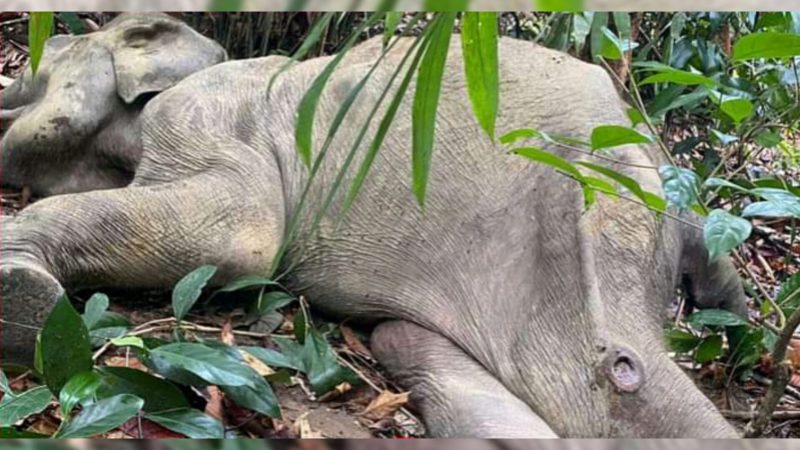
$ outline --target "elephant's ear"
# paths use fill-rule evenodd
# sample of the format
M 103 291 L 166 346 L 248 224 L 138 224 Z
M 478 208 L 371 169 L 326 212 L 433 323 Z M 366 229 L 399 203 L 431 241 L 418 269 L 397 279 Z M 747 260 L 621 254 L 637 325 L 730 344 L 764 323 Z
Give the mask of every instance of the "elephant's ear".
M 140 15 L 120 18 L 108 25 L 107 36 L 113 57 L 118 94 L 127 103 L 131 103 L 143 94 L 164 91 L 193 73 L 223 61 L 227 58 L 225 50 L 215 42 L 201 35 L 182 22 L 165 15 Z

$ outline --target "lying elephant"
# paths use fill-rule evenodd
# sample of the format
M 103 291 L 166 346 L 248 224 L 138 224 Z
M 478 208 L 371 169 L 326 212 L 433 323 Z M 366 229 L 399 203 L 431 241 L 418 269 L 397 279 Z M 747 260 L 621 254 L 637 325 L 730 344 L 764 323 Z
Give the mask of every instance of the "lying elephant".
M 300 233 L 290 246 L 281 267 L 291 267 L 290 284 L 322 311 L 367 320 L 392 319 L 378 326 L 371 340 L 375 354 L 401 384 L 411 390 L 432 435 L 496 437 L 613 436 L 736 437 L 734 430 L 669 357 L 662 341 L 663 312 L 680 278 L 689 279 L 694 304 L 744 313 L 743 292 L 729 260 L 708 261 L 699 230 L 659 217 L 629 202 L 604 198 L 585 211 L 580 185 L 547 167 L 530 163 L 492 142 L 476 123 L 467 97 L 459 38 L 454 36 L 445 70 L 427 204 L 423 213 L 410 193 L 411 101 L 404 102 L 356 202 L 340 224 L 341 194 L 315 234 Z M 126 15 L 90 35 L 50 39 L 37 77 L 29 71 L 3 94 L 3 118 L 14 118 L 2 139 L 3 182 L 50 197 L 3 221 L 2 271 L 3 359 L 29 362 L 35 331 L 63 289 L 95 287 L 168 288 L 199 264 L 218 265 L 217 284 L 247 274 L 263 274 L 270 267 L 291 221 L 306 225 L 320 207 L 360 129 L 413 40 L 402 40 L 383 58 L 336 134 L 302 211 L 297 207 L 309 174 L 295 151 L 294 128 L 299 101 L 330 58 L 294 63 L 267 85 L 289 60 L 279 56 L 223 63 L 223 49 L 173 19 L 158 15 Z M 504 38 L 500 40 L 501 96 L 500 132 L 525 127 L 581 138 L 599 124 L 627 124 L 624 106 L 604 70 L 528 42 Z M 323 92 L 317 115 L 314 140 L 317 153 L 339 106 L 382 54 L 380 37 L 351 49 Z M 625 163 L 614 166 L 653 191 L 659 191 L 658 156 L 648 148 L 626 146 L 608 154 Z M 555 147 L 547 149 L 571 160 L 592 157 Z

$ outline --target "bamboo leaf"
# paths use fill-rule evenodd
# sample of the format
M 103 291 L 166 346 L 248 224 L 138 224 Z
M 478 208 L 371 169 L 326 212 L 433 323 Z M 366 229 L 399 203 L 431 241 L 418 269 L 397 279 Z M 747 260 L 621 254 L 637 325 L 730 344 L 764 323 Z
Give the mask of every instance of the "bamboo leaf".
M 32 73 L 35 75 L 39 67 L 44 51 L 45 46 L 47 39 L 51 36 L 54 22 L 54 12 L 31 12 L 28 33 L 30 62 Z
M 436 27 L 431 36 L 431 40 L 423 56 L 418 76 L 412 111 L 412 133 L 413 137 L 412 154 L 412 189 L 420 206 L 424 208 L 426 194 L 434 143 L 436 116 L 441 88 L 442 79 L 452 34 L 452 28 L 455 18 L 455 13 L 441 13 L 430 26 Z
M 497 14 L 493 12 L 466 12 L 462 18 L 462 25 L 461 38 L 468 91 L 474 113 L 484 131 L 494 140 L 498 105 L 499 101 L 498 70 L 498 53 Z

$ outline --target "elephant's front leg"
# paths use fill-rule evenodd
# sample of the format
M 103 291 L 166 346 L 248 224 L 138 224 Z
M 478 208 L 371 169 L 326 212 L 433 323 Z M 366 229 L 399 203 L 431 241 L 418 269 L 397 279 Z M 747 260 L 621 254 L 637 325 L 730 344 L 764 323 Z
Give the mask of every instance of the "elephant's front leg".
M 0 280 L 2 284 L 2 361 L 31 362 L 36 331 L 62 291 L 61 286 L 76 288 L 107 286 L 137 288 L 170 287 L 185 274 L 202 264 L 213 264 L 220 268 L 215 281 L 222 282 L 244 274 L 264 274 L 268 272 L 283 230 L 283 199 L 278 186 L 257 180 L 279 180 L 279 175 L 254 169 L 217 170 L 170 183 L 51 197 L 31 206 L 15 217 L 3 219 Z
M 402 385 L 411 391 L 411 398 L 421 410 L 430 435 L 434 437 L 461 438 L 553 438 L 557 437 L 548 425 L 524 403 L 512 394 L 494 377 L 479 364 L 445 337 L 408 322 L 397 321 L 383 324 L 377 327 L 371 338 L 372 349 L 377 358 Z

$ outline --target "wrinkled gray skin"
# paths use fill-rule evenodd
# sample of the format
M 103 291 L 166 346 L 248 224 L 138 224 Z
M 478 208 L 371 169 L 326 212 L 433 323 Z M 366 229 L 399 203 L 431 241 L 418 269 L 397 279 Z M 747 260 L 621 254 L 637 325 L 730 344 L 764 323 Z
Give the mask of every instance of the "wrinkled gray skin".
M 432 436 L 525 437 L 720 437 L 737 435 L 713 406 L 669 358 L 662 342 L 663 310 L 683 275 L 690 279 L 695 305 L 744 312 L 742 291 L 728 259 L 708 262 L 699 230 L 660 218 L 629 202 L 602 198 L 586 212 L 579 185 L 543 165 L 532 164 L 490 141 L 476 124 L 466 92 L 459 40 L 453 38 L 439 109 L 436 144 L 425 215 L 410 194 L 410 100 L 403 104 L 360 196 L 338 231 L 333 230 L 342 203 L 339 197 L 317 236 L 302 235 L 290 248 L 284 267 L 292 266 L 290 284 L 322 311 L 365 320 L 391 319 L 377 328 L 371 341 L 375 354 L 401 384 L 411 390 Z M 3 221 L 2 272 L 3 320 L 3 358 L 30 362 L 35 332 L 62 289 L 98 287 L 167 288 L 201 263 L 220 266 L 216 284 L 247 274 L 262 274 L 270 267 L 286 227 L 298 212 L 298 201 L 308 173 L 295 154 L 293 132 L 297 104 L 329 57 L 295 64 L 278 77 L 269 97 L 266 83 L 288 60 L 277 56 L 221 64 L 222 49 L 164 15 L 120 18 L 96 34 L 51 39 L 37 78 L 28 73 L 3 94 L 3 117 L 17 117 L 2 139 L 3 182 L 44 195 L 56 194 Z M 501 110 L 498 131 L 530 127 L 583 139 L 598 124 L 627 124 L 623 105 L 604 70 L 528 42 L 500 39 Z M 338 133 L 310 197 L 310 211 L 318 209 L 362 124 L 411 41 L 403 41 L 382 61 Z M 344 97 L 376 61 L 381 49 L 379 38 L 352 49 L 332 78 L 320 103 L 315 130 L 315 151 Z M 655 166 L 659 158 L 648 148 L 623 147 L 610 155 L 628 163 Z M 649 190 L 660 190 L 655 170 L 618 166 Z M 575 161 L 589 156 L 548 148 Z

